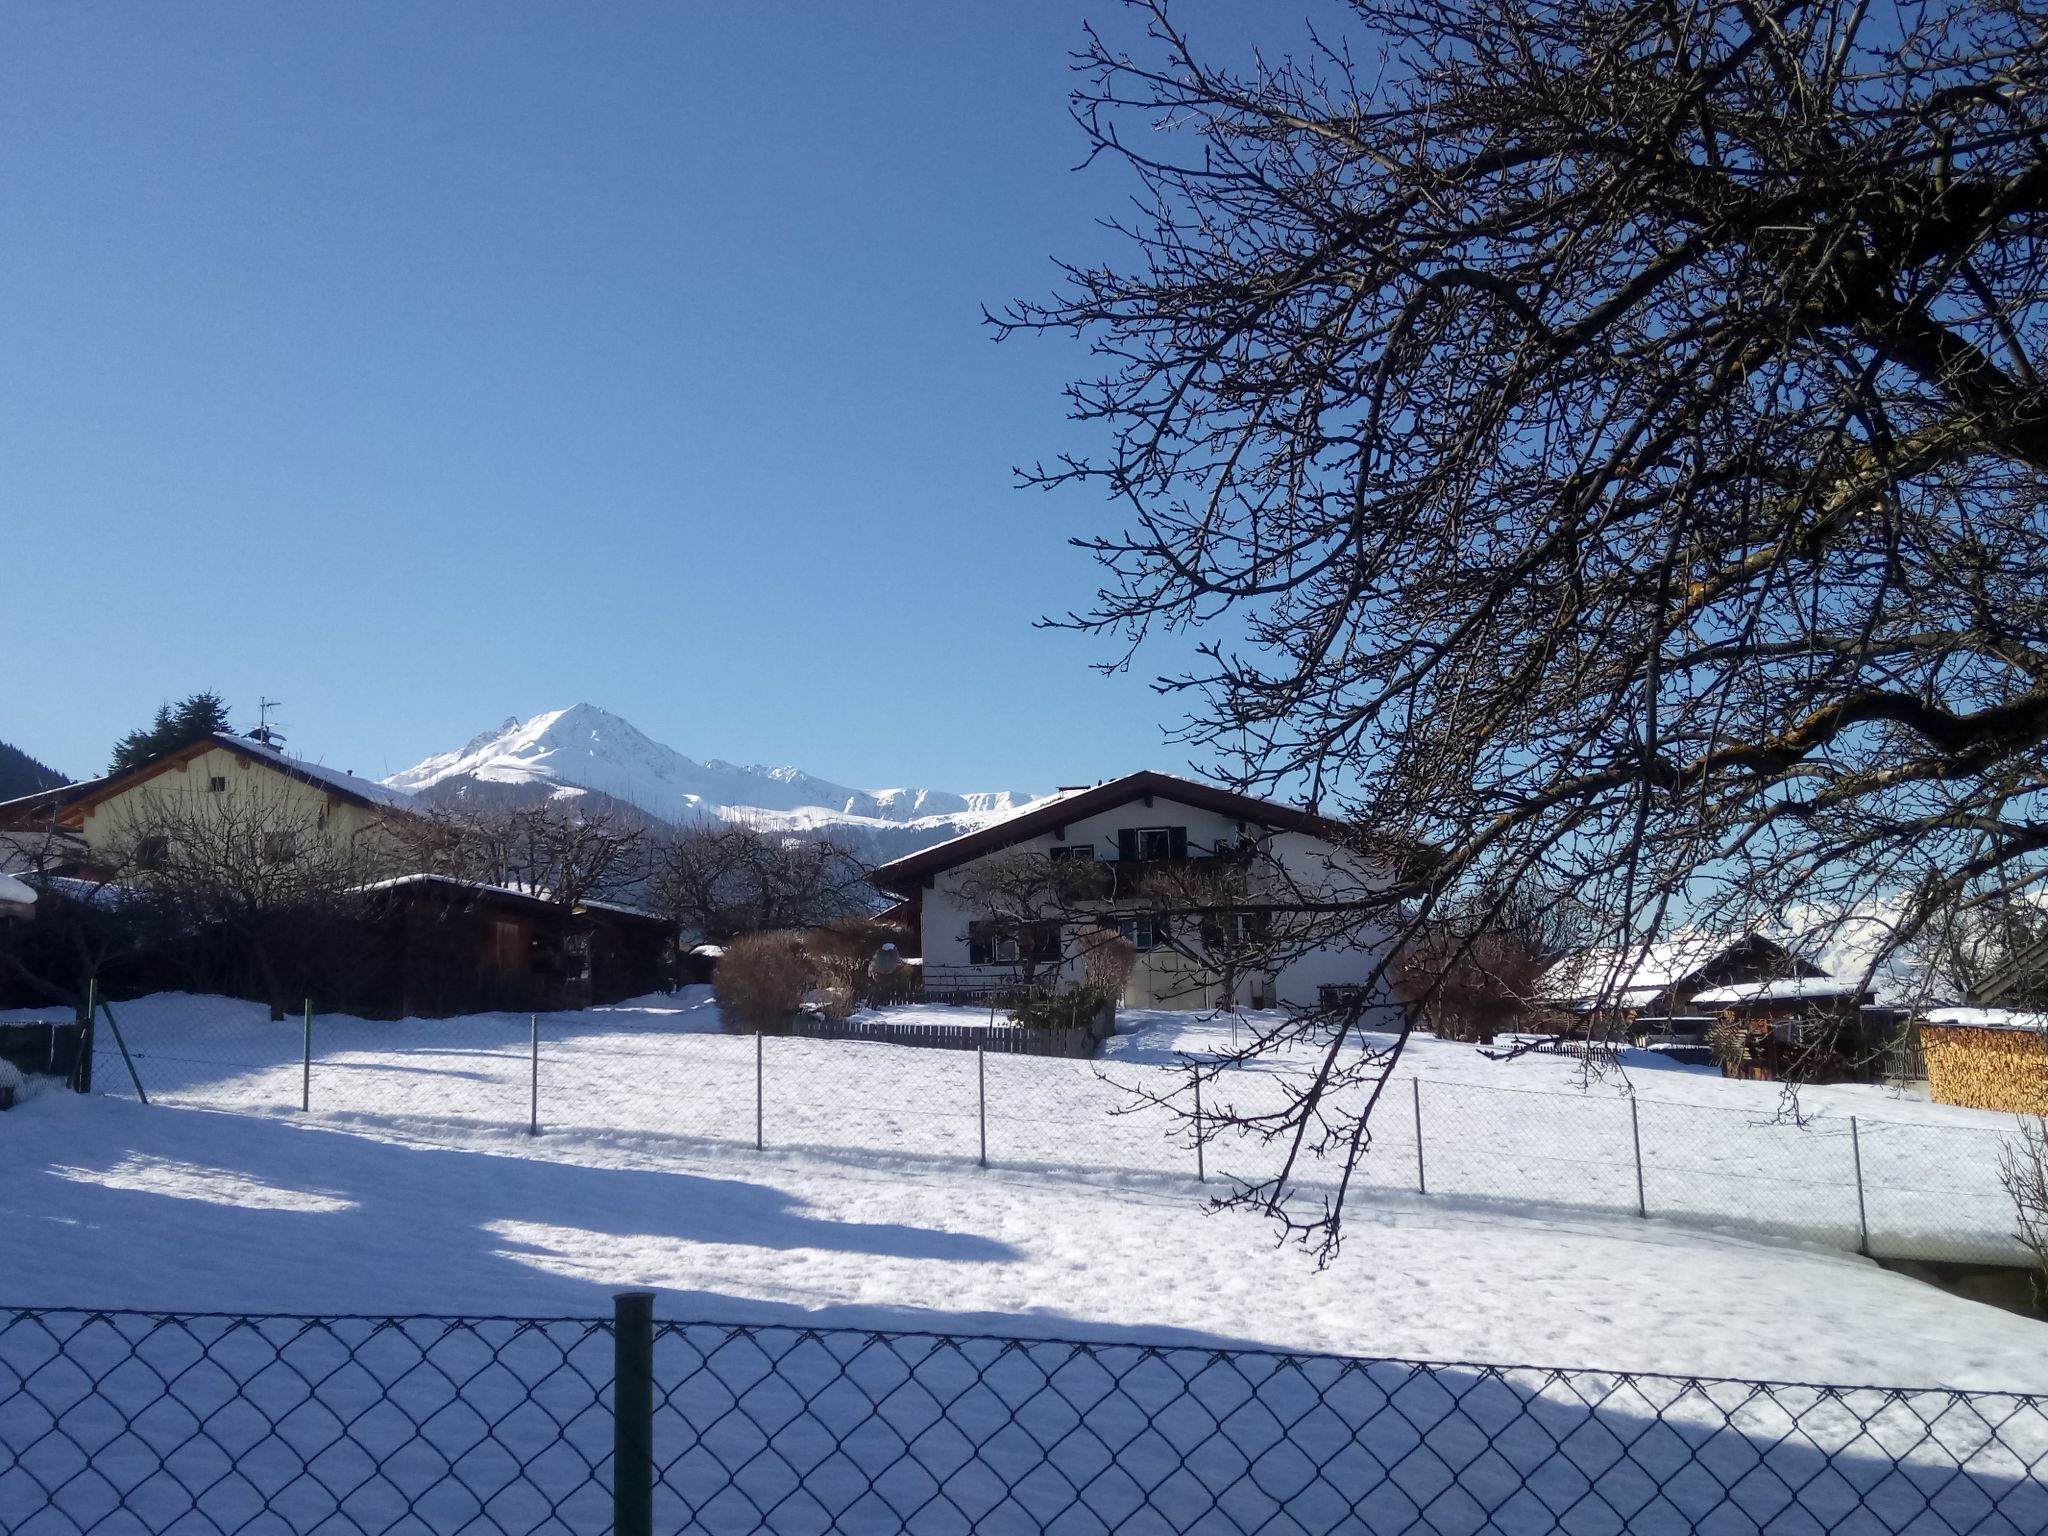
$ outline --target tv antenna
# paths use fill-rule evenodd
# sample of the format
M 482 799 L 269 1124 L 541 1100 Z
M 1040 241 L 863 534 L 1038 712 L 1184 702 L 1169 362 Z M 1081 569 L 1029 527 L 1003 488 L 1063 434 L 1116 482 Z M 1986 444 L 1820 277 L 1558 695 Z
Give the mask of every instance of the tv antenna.
M 285 739 L 279 730 L 270 722 L 271 711 L 282 707 L 282 702 L 259 697 L 259 725 L 247 733 L 247 737 L 273 749 L 278 748 Z

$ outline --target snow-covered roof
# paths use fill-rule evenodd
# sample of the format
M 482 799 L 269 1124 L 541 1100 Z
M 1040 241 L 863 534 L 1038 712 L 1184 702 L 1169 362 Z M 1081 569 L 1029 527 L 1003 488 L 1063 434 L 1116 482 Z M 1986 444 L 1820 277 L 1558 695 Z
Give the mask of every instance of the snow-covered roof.
M 1732 984 L 1695 992 L 1691 1000 L 1694 1006 L 1724 1006 L 1742 1003 L 1854 996 L 1865 990 L 1859 979 L 1846 979 L 1834 976 L 1784 978 L 1767 981 Z
M 0 873 L 0 905 L 32 906 L 38 898 L 34 888 L 12 875 Z
M 503 897 L 532 904 L 551 906 L 558 905 L 546 890 L 515 885 L 502 885 L 470 880 L 433 872 L 417 872 L 370 881 L 356 888 L 360 891 L 369 892 L 419 885 L 434 885 L 467 892 Z M 573 904 L 574 909 L 604 911 L 651 922 L 665 922 L 661 915 L 625 904 L 595 899 L 582 899 Z
M 228 733 L 214 733 L 214 741 L 233 750 L 274 763 L 286 771 L 311 781 L 322 783 L 341 792 L 369 802 L 394 808 L 411 809 L 415 803 L 410 795 L 380 783 L 285 754 L 261 742 Z
M 1750 932 L 1731 933 L 1684 929 L 1646 945 L 1639 942 L 1589 949 L 1562 957 L 1542 976 L 1538 994 L 1546 1001 L 1587 1006 L 1604 999 L 1623 1007 L 1640 1006 L 1703 969 L 1728 951 L 1752 942 L 1756 936 Z
M 2048 1031 L 2048 1013 L 2032 1012 L 1999 1008 L 1982 1008 L 1957 1006 L 1931 1009 L 1920 1015 L 1923 1024 L 2028 1031 Z

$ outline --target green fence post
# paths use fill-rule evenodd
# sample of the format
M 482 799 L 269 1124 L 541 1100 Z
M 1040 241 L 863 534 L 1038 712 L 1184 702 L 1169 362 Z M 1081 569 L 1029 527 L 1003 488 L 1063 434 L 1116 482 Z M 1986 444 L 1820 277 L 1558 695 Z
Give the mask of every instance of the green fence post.
M 653 1292 L 618 1292 L 614 1298 L 615 1379 L 614 1383 L 613 1536 L 652 1536 Z
M 108 1004 L 97 996 L 95 981 L 90 985 L 89 995 L 93 1000 L 98 1012 L 104 1015 L 113 1033 L 139 1102 L 145 1105 L 149 1102 L 117 1021 Z

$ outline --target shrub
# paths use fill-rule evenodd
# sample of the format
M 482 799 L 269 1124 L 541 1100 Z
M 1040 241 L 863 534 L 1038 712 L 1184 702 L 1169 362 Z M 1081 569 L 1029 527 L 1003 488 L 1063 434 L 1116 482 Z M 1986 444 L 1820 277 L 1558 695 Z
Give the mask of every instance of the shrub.
M 1048 996 L 1020 999 L 1014 1004 L 1013 1015 L 1019 1024 L 1034 1028 L 1057 1029 L 1088 1028 L 1107 999 L 1102 992 L 1085 983 Z
M 1076 938 L 1087 986 L 1104 999 L 1121 1000 L 1135 965 L 1137 952 L 1134 945 L 1114 926 L 1096 926 L 1081 931 Z
M 814 971 L 800 936 L 789 932 L 768 932 L 741 936 L 727 945 L 714 973 L 714 994 L 727 1024 L 747 1030 L 759 1031 L 784 1026 L 800 1007 Z
M 839 1020 L 849 1016 L 869 995 L 869 968 L 884 944 L 898 941 L 902 932 L 894 926 L 863 918 L 846 918 L 811 929 L 801 939 L 819 984 L 819 1002 L 828 1018 Z

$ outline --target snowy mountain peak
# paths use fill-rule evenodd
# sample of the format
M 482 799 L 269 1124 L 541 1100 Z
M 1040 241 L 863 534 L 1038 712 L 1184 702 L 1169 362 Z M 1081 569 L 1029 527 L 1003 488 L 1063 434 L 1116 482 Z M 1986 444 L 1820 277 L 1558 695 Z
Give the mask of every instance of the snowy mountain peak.
M 741 766 L 718 758 L 699 762 L 653 740 L 625 719 L 585 702 L 482 732 L 458 751 L 437 754 L 383 781 L 388 787 L 414 794 L 468 783 L 535 788 L 547 794 L 595 790 L 669 821 L 708 817 L 745 820 L 772 827 L 809 828 L 845 823 L 891 828 L 916 826 L 942 837 L 1010 815 L 1036 797 L 1009 791 L 957 794 L 926 788 L 859 789 L 827 781 L 792 766 Z

